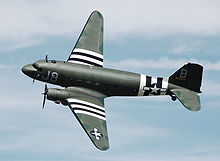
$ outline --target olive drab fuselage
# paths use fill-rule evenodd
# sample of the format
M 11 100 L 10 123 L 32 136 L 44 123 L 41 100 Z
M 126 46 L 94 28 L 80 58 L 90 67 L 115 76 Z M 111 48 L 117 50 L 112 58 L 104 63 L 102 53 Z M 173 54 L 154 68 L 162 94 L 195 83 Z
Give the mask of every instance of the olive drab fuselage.
M 102 93 L 108 97 L 111 96 L 121 96 L 156 95 L 166 94 L 166 87 L 164 87 L 163 92 L 157 93 L 149 92 L 149 88 L 153 88 L 152 84 L 154 83 L 147 79 L 151 78 L 152 80 L 154 78 L 140 74 L 111 69 L 100 67 L 90 66 L 59 61 L 51 60 L 53 61 L 38 60 L 40 61 L 35 62 L 32 66 L 36 69 L 35 74 L 29 75 L 34 79 L 45 82 L 57 85 L 64 87 L 82 87 L 94 90 Z M 158 88 L 157 87 L 157 81 L 161 79 L 157 78 L 155 83 L 156 87 L 154 88 L 161 89 L 162 89 L 162 85 Z

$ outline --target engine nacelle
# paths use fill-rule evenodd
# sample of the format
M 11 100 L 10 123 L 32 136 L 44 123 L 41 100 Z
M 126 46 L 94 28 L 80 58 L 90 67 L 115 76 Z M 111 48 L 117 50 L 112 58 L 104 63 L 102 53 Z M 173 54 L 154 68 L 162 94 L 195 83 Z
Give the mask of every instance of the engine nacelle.
M 66 106 L 67 105 L 69 104 L 67 102 L 66 99 L 71 97 L 71 91 L 66 90 L 64 89 L 48 88 L 47 97 L 48 100 L 53 101 L 58 104 L 61 103 Z

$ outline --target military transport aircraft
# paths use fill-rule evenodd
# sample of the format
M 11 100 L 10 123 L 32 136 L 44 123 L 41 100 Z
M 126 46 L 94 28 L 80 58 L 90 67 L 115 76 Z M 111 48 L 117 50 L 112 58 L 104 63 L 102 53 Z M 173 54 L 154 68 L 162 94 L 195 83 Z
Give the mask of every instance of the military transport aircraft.
M 32 78 L 40 81 L 57 85 L 65 88 L 63 89 L 51 88 L 47 88 L 47 84 L 45 84 L 45 89 L 42 94 L 44 95 L 42 108 L 44 108 L 46 99 L 62 104 L 69 107 L 91 140 L 98 149 L 103 150 L 107 150 L 109 145 L 106 122 L 106 117 L 104 105 L 104 99 L 113 96 L 146 96 L 169 95 L 174 102 L 177 98 L 186 108 L 192 111 L 196 111 L 200 109 L 200 100 L 199 96 L 202 77 L 203 66 L 192 63 L 188 63 L 175 72 L 174 74 L 167 78 L 146 76 L 146 75 L 123 71 L 105 68 L 103 66 L 103 18 L 100 12 L 94 11 L 88 19 L 70 55 L 67 61 L 48 60 L 47 55 L 46 55 L 45 60 L 39 60 L 22 68 L 23 73 Z

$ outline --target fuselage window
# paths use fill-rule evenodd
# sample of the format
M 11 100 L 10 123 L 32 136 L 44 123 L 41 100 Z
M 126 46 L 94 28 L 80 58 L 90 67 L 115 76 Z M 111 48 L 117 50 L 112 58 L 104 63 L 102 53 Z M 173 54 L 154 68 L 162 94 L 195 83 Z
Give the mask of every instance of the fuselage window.
M 86 81 L 87 84 L 91 84 L 91 81 Z

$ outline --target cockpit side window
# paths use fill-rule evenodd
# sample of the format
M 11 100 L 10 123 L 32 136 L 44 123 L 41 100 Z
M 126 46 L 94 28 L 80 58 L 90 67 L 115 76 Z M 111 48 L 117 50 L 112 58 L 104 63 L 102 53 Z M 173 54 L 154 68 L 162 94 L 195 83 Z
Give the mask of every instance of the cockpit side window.
M 37 69 L 39 68 L 35 65 L 37 64 L 33 64 L 33 66 L 36 70 Z

